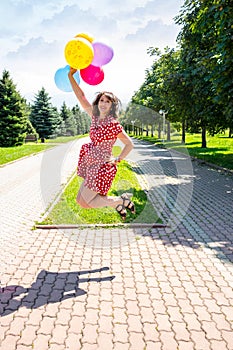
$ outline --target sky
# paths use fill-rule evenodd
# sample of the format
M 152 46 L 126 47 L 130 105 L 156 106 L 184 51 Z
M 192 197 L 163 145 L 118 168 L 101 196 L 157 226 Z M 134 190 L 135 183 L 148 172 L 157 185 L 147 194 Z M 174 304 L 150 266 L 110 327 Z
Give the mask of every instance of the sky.
M 174 22 L 174 18 L 179 12 L 183 4 L 183 0 L 100 0 L 96 1 L 90 0 L 1 0 L 0 7 L 1 18 L 0 25 L 0 58 L 1 76 L 4 69 L 8 70 L 12 79 L 21 95 L 26 98 L 28 102 L 33 103 L 36 94 L 44 87 L 51 98 L 51 102 L 59 108 L 64 101 L 69 107 L 75 106 L 78 102 L 73 92 L 64 92 L 57 88 L 54 77 L 57 70 L 64 67 L 68 64 L 65 59 L 64 50 L 67 43 L 80 33 L 85 33 L 93 37 L 95 41 L 103 43 L 111 47 L 114 53 L 112 60 L 102 67 L 104 71 L 104 79 L 102 83 L 93 86 L 86 83 L 81 79 L 80 86 L 91 103 L 97 92 L 105 90 L 111 91 L 120 98 L 123 104 L 127 104 L 144 81 L 146 70 L 150 68 L 154 59 L 147 54 L 147 48 L 152 47 L 157 47 L 162 51 L 166 46 L 176 48 L 176 39 L 180 29 Z

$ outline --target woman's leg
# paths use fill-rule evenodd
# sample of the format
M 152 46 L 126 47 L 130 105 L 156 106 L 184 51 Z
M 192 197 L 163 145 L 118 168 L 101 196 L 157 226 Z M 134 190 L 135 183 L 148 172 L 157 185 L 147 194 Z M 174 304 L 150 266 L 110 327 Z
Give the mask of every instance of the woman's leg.
M 86 187 L 82 184 L 78 193 L 77 198 L 77 203 L 84 208 L 97 208 L 104 207 L 108 206 L 116 208 L 119 204 L 123 205 L 123 200 L 121 197 L 117 197 L 103 196 Z

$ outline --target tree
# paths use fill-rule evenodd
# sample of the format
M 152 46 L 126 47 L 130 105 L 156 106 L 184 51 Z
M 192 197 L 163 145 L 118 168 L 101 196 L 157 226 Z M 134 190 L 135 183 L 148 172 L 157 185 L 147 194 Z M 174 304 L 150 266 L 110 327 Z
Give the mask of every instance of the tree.
M 156 57 L 150 69 L 146 71 L 145 81 L 134 95 L 131 102 L 145 106 L 158 112 L 160 109 L 168 111 L 167 117 L 168 121 L 182 124 L 182 141 L 185 142 L 185 131 L 196 132 L 202 132 L 202 147 L 206 147 L 206 133 L 214 134 L 229 128 L 229 136 L 233 131 L 233 100 L 232 96 L 233 88 L 233 56 L 232 43 L 233 29 L 232 25 L 233 9 L 232 3 L 228 0 L 185 0 L 182 9 L 176 19 L 176 23 L 182 26 L 176 42 L 180 45 L 178 52 L 177 50 L 165 48 L 163 55 L 158 48 L 149 48 L 147 53 Z M 133 108 L 128 108 L 130 113 Z M 149 120 L 147 115 L 145 119 Z
M 76 134 L 79 135 L 83 133 L 82 127 L 81 124 L 82 113 L 79 106 L 77 105 L 75 106 L 71 109 L 73 116 L 75 120 L 76 126 Z
M 13 82 L 8 71 L 4 70 L 2 77 L 0 81 L 0 146 L 5 147 L 9 147 L 23 144 L 26 135 L 28 124 L 28 108 L 25 99 L 21 97 L 20 93 L 16 90 L 16 86 Z
M 74 116 L 72 112 L 67 106 L 64 101 L 61 107 L 60 114 L 60 115 L 63 122 L 65 131 L 65 135 L 75 135 L 77 130 L 76 123 Z
M 181 48 L 181 59 L 183 63 L 183 70 L 186 85 L 191 89 L 191 105 L 190 110 L 192 117 L 188 121 L 188 127 L 192 130 L 202 129 L 202 147 L 206 147 L 206 131 L 213 134 L 222 130 L 230 126 L 226 111 L 230 109 L 232 115 L 232 110 L 229 96 L 232 95 L 232 68 L 229 64 L 230 58 L 232 64 L 232 55 L 226 54 L 227 50 L 219 56 L 218 48 L 226 47 L 225 42 L 226 40 L 231 47 L 230 41 L 225 39 L 229 37 L 229 32 L 231 19 L 230 5 L 225 1 L 214 0 L 214 1 L 186 0 L 181 13 L 175 21 L 183 26 L 178 38 Z M 226 8 L 224 22 L 219 13 L 221 7 L 220 4 L 224 3 Z M 226 68 L 222 66 L 222 60 L 227 55 Z M 219 27 L 222 31 L 222 36 L 219 35 Z M 225 77 L 218 80 L 219 75 Z M 225 83 L 228 89 L 223 88 Z
M 83 122 L 83 126 L 82 124 L 83 130 L 83 134 L 84 134 L 88 133 L 90 129 L 91 121 L 90 116 L 85 112 L 81 112 L 81 119 Z
M 160 110 L 169 111 L 168 115 L 167 128 L 170 132 L 170 124 L 169 121 L 176 121 L 180 119 L 180 114 L 178 115 L 175 108 L 177 100 L 177 86 L 173 86 L 177 72 L 177 68 L 179 60 L 179 54 L 172 49 L 166 48 L 164 54 L 157 48 L 151 48 L 147 49 L 149 54 L 156 57 L 152 65 L 151 69 L 147 70 L 145 81 L 140 88 L 134 95 L 131 102 L 145 106 L 141 117 L 142 123 L 151 125 L 151 133 L 153 136 L 153 127 L 158 128 L 158 134 L 161 139 L 161 132 L 163 125 L 163 119 L 159 112 Z M 170 138 L 170 133 L 167 133 L 168 141 Z M 183 98 L 179 98 L 178 101 L 183 101 Z
M 192 29 L 193 33 L 201 33 L 202 41 L 205 40 L 211 43 L 208 53 L 204 56 L 202 58 L 203 65 L 207 67 L 209 74 L 209 78 L 216 92 L 214 98 L 214 102 L 220 105 L 220 107 L 223 112 L 223 119 L 222 117 L 223 126 L 233 129 L 233 120 L 232 116 L 233 112 L 233 82 L 232 78 L 233 74 L 233 49 L 232 45 L 233 29 L 232 21 L 233 15 L 233 4 L 228 0 L 217 0 L 213 1 L 207 0 L 204 2 L 199 2 L 198 15 Z
M 81 110 L 78 104 L 72 108 L 72 112 L 76 123 L 77 132 L 76 130 L 77 135 L 85 134 L 85 133 L 89 132 L 91 121 L 90 116 L 85 112 L 81 111 Z
M 48 94 L 43 87 L 42 88 L 35 97 L 34 103 L 32 104 L 31 109 L 30 119 L 33 125 L 42 141 L 46 138 L 56 137 L 58 130 L 59 126 L 61 122 L 59 114 L 56 108 L 50 102 L 51 98 Z
M 155 107 L 157 111 L 161 110 L 166 111 L 167 125 L 168 131 L 170 130 L 170 122 L 181 123 L 182 127 L 182 142 L 185 143 L 185 136 L 186 122 L 190 108 L 190 90 L 184 81 L 183 71 L 181 66 L 180 51 L 176 51 L 172 48 L 165 47 L 164 54 L 156 48 L 151 47 L 148 50 L 149 55 L 157 57 L 152 66 L 150 74 L 154 80 L 153 99 L 156 103 Z M 167 139 L 170 140 L 169 131 L 167 134 Z M 160 120 L 159 132 L 161 128 L 161 122 Z

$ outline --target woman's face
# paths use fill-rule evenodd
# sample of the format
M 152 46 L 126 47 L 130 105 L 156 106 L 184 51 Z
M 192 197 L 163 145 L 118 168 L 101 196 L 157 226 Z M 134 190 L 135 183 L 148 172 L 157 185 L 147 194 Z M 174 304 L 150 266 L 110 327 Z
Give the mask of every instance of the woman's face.
M 109 98 L 104 95 L 102 95 L 99 100 L 98 104 L 98 108 L 100 112 L 100 114 L 105 115 L 111 114 L 110 113 L 110 111 L 112 106 L 112 102 Z

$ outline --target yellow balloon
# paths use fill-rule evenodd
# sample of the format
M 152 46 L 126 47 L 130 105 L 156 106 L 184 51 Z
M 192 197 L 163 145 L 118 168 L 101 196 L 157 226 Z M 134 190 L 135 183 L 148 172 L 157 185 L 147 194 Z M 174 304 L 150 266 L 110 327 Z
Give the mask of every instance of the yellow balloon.
M 93 59 L 94 55 L 94 50 L 92 45 L 87 39 L 80 37 L 78 37 L 71 40 L 66 44 L 65 49 L 65 58 L 68 64 L 73 68 L 77 69 L 81 69 L 85 68 L 90 65 Z
M 81 37 L 87 39 L 88 41 L 92 43 L 94 40 L 94 38 L 85 33 L 80 33 L 75 36 L 77 39 L 77 37 Z

